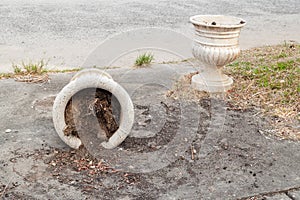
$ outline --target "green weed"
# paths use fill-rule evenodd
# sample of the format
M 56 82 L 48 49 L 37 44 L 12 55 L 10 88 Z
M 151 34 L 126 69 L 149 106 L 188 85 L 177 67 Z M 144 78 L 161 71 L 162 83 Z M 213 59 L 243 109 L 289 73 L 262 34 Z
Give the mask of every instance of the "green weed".
M 145 53 L 141 55 L 140 55 L 136 58 L 135 65 L 138 66 L 142 66 L 150 64 L 154 58 L 153 54 L 149 53 Z
M 46 63 L 43 59 L 35 63 L 31 62 L 25 63 L 24 61 L 20 64 L 22 65 L 12 64 L 13 70 L 14 68 L 14 73 L 17 75 L 22 75 L 31 74 L 40 75 L 48 71 L 45 69 Z

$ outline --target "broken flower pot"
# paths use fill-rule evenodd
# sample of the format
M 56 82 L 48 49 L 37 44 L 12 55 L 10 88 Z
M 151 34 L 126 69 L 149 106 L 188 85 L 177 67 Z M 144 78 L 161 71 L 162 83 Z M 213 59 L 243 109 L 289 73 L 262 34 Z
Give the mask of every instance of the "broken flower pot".
M 200 61 L 202 66 L 200 66 L 202 71 L 192 77 L 192 87 L 198 90 L 202 90 L 213 93 L 224 92 L 231 88 L 233 80 L 226 75 L 222 73 L 222 67 L 236 59 L 240 53 L 239 42 L 239 37 L 241 29 L 245 24 L 244 20 L 236 17 L 219 15 L 197 15 L 190 18 L 191 23 L 194 25 L 195 31 L 194 41 L 192 50 L 194 57 Z
M 104 90 L 112 94 L 116 98 L 119 103 L 120 107 L 120 112 L 119 127 L 107 141 L 103 141 L 101 144 L 104 148 L 111 149 L 115 148 L 124 141 L 129 134 L 133 125 L 134 119 L 134 109 L 133 104 L 130 97 L 123 87 L 113 80 L 111 76 L 105 72 L 97 69 L 86 69 L 77 73 L 71 80 L 59 93 L 56 97 L 53 107 L 53 120 L 55 129 L 59 136 L 66 144 L 72 148 L 77 149 L 83 144 L 80 138 L 73 135 L 67 135 L 63 132 L 66 126 L 66 120 L 65 118 L 67 105 L 74 95 L 83 90 L 91 88 L 95 88 Z

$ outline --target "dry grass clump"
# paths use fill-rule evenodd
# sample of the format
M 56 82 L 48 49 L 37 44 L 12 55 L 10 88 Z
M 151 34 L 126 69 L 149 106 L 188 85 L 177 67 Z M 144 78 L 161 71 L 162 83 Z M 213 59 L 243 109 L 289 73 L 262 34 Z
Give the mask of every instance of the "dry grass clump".
M 39 83 L 47 82 L 49 79 L 47 72 L 46 68 L 45 70 L 46 63 L 43 61 L 45 60 L 41 60 L 35 63 L 31 62 L 27 63 L 22 62 L 22 64 L 20 65 L 13 64 L 12 66 L 14 70 L 14 77 L 16 81 L 24 82 Z
M 199 72 L 195 72 L 184 76 L 179 79 L 174 85 L 172 89 L 167 92 L 166 96 L 169 97 L 176 99 L 188 100 L 193 101 L 198 101 L 204 98 L 208 98 L 210 94 L 204 91 L 198 91 L 191 88 L 191 77 Z

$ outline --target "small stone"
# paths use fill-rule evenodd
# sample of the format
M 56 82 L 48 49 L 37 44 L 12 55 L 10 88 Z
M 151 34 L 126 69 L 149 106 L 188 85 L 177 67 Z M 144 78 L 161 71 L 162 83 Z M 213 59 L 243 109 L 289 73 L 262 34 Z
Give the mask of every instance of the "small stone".
M 229 146 L 228 143 L 227 139 L 225 138 L 223 138 L 220 142 L 221 148 L 224 148 L 222 149 L 227 150 Z
M 55 172 L 51 175 L 58 177 L 60 174 L 57 172 Z
M 9 133 L 13 130 L 10 129 L 7 129 L 6 128 L 5 133 Z
M 145 122 L 138 122 L 138 125 L 141 126 L 146 127 L 147 125 L 147 123 Z
M 148 147 L 153 148 L 155 147 L 155 142 L 149 142 L 148 145 Z

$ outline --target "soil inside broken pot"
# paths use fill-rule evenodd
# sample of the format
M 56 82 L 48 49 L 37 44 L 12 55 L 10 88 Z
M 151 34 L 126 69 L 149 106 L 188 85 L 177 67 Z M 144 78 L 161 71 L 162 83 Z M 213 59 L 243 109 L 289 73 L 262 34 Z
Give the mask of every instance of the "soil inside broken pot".
M 113 113 L 112 100 L 113 95 L 109 92 L 105 90 L 97 88 L 89 88 L 80 91 L 73 96 L 68 103 L 65 110 L 65 119 L 66 125 L 63 131 L 66 136 L 72 135 L 78 137 L 81 135 L 78 133 L 91 133 L 96 134 L 98 138 L 102 140 L 106 140 L 110 138 L 119 127 L 118 122 L 119 115 L 118 117 L 116 113 Z

